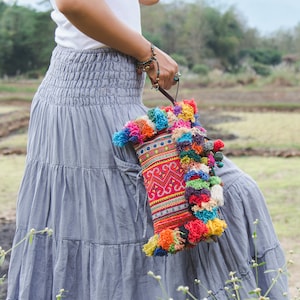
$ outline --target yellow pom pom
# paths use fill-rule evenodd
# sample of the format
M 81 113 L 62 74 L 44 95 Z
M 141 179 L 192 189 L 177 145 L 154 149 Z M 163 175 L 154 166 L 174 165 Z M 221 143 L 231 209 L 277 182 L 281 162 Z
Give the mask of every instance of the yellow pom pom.
M 208 236 L 221 236 L 224 231 L 227 227 L 227 226 L 226 222 L 217 218 L 208 221 L 206 225 L 207 225 L 208 229 L 209 229 Z
M 158 238 L 159 238 L 158 234 L 155 234 L 155 235 L 151 237 L 148 241 L 148 243 L 143 246 L 143 252 L 148 256 L 153 256 L 153 254 L 158 245 Z
M 178 116 L 179 118 L 185 120 L 183 121 L 188 121 L 195 122 L 194 111 L 193 107 L 189 105 L 185 104 L 182 104 L 182 110 L 180 114 Z

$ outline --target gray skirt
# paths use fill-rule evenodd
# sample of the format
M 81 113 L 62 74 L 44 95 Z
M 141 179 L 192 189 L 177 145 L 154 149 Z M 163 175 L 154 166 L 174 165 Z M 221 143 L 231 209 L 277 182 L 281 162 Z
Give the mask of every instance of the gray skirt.
M 53 235 L 37 234 L 31 244 L 26 242 L 15 248 L 12 253 L 8 278 L 8 300 L 54 300 L 61 289 L 65 290 L 63 300 L 99 300 L 103 299 L 138 300 L 153 300 L 163 296 L 158 282 L 148 275 L 148 270 L 162 276 L 162 283 L 168 295 L 176 300 L 187 298 L 176 289 L 180 285 L 190 286 L 190 291 L 199 299 L 208 298 L 206 289 L 194 283 L 196 278 L 219 299 L 227 299 L 225 283 L 229 278 L 229 272 L 234 271 L 242 281 L 240 292 L 244 299 L 248 297 L 248 292 L 256 287 L 256 280 L 251 264 L 255 251 L 252 236 L 255 220 L 259 218 L 257 250 L 259 260 L 267 263 L 259 271 L 260 288 L 266 290 L 275 274 L 263 275 L 265 269 L 276 269 L 284 265 L 284 256 L 276 236 L 263 198 L 254 181 L 226 159 L 224 167 L 218 171 L 224 183 L 225 204 L 220 213 L 229 226 L 217 243 L 203 243 L 193 249 L 165 257 L 146 257 L 142 250 L 143 245 L 153 233 L 151 217 L 136 155 L 132 147 L 118 148 L 112 145 L 112 134 L 121 129 L 126 122 L 144 114 L 148 110 L 142 103 L 142 92 L 144 84 L 144 76 L 137 75 L 133 59 L 108 48 L 80 52 L 56 46 L 53 52 L 49 69 L 32 102 L 25 173 L 20 188 L 17 206 L 17 227 L 14 243 L 18 242 L 32 229 L 41 230 L 47 227 L 53 229 Z M 269 295 L 272 300 L 282 300 L 282 292 L 287 290 L 286 277 L 278 282 Z

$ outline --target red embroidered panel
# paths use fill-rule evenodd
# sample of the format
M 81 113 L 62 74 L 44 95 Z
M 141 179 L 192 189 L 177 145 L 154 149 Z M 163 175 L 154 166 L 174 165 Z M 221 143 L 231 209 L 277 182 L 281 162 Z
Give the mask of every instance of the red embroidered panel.
M 148 199 L 152 214 L 155 234 L 161 232 L 163 229 L 170 228 L 174 229 L 195 218 L 189 210 L 187 201 L 184 197 L 185 188 L 184 181 L 184 172 L 180 165 L 180 160 L 176 148 L 176 144 L 173 142 L 169 133 L 159 134 L 158 137 L 135 148 L 136 149 L 143 172 L 144 183 L 147 191 Z

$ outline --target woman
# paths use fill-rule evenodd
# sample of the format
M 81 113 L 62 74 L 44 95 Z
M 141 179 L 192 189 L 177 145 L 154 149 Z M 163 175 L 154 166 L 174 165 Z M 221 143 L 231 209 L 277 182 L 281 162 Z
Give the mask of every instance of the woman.
M 144 38 L 140 30 L 139 4 L 137 0 L 55 0 L 51 0 L 53 7 L 52 19 L 57 23 L 55 38 L 57 45 L 53 52 L 49 69 L 33 100 L 28 138 L 28 151 L 25 172 L 18 199 L 15 244 L 33 228 L 41 230 L 47 227 L 53 229 L 53 235 L 37 234 L 32 244 L 24 243 L 14 249 L 11 259 L 7 300 L 53 300 L 63 288 L 63 299 L 77 300 L 92 299 L 152 300 L 162 296 L 158 283 L 147 275 L 148 270 L 161 275 L 168 295 L 176 299 L 186 299 L 175 289 L 180 285 L 188 285 L 195 296 L 201 299 L 207 296 L 207 292 L 193 282 L 196 277 L 209 288 L 217 299 L 227 299 L 227 294 L 224 287 L 230 271 L 235 271 L 245 287 L 240 293 L 244 296 L 255 286 L 255 277 L 250 265 L 255 252 L 252 239 L 253 221 L 258 218 L 261 223 L 258 232 L 258 258 L 267 262 L 267 268 L 277 268 L 284 264 L 284 257 L 276 237 L 262 197 L 254 182 L 226 159 L 224 167 L 219 174 L 225 183 L 225 205 L 222 209 L 222 214 L 228 225 L 228 229 L 217 244 L 202 244 L 190 251 L 184 251 L 173 256 L 149 258 L 141 250 L 143 245 L 153 233 L 150 210 L 141 199 L 145 199 L 145 192 L 138 176 L 140 169 L 133 149 L 129 147 L 122 149 L 112 146 L 112 134 L 118 130 L 129 120 L 145 114 L 147 109 L 142 105 L 141 96 L 146 72 L 154 86 L 168 89 L 177 82 L 173 79 L 178 75 L 178 67 L 175 61 Z M 281 279 L 271 293 L 271 299 L 282 299 L 282 294 L 287 288 L 285 279 Z M 263 290 L 267 289 L 273 275 L 266 275 L 260 272 L 260 280 Z M 139 0 L 142 5 L 154 4 L 157 0 Z

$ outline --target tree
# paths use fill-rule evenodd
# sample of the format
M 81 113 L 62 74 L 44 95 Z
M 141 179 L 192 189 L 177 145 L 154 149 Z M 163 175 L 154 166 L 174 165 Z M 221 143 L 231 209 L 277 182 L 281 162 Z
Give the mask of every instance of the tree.
M 13 5 L 6 7 L 2 14 L 0 22 L 0 74 L 5 74 L 11 76 L 27 72 L 27 71 L 44 67 L 46 63 L 46 54 L 49 58 L 49 49 L 53 47 L 53 42 L 51 43 L 53 39 L 53 31 L 54 27 L 50 18 L 49 13 L 36 11 L 22 6 Z
M 206 7 L 205 12 L 205 20 L 207 23 L 206 27 L 211 29 L 206 34 L 207 47 L 212 51 L 215 56 L 219 58 L 223 66 L 226 70 L 230 71 L 234 69 L 238 66 L 239 62 L 239 54 L 242 38 L 243 40 L 243 32 L 242 27 L 232 7 L 223 14 L 215 8 L 211 7 Z

